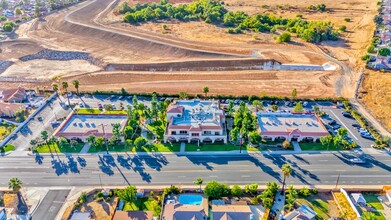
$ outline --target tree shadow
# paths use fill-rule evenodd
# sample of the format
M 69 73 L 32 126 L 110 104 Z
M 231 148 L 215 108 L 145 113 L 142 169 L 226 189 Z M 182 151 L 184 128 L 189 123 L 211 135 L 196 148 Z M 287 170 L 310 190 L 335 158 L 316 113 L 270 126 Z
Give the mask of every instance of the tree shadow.
M 35 162 L 40 165 L 42 165 L 44 157 L 37 152 L 35 154 Z
M 78 162 L 81 167 L 83 168 L 87 166 L 86 160 L 83 158 L 79 156 L 78 155 L 77 160 Z
M 110 176 L 114 175 L 114 171 L 112 170 L 110 165 L 107 164 L 104 158 L 100 155 L 98 155 L 99 157 L 98 165 L 102 172 Z
M 23 197 L 22 195 L 21 197 L 21 193 L 18 192 L 17 195 L 18 199 L 17 212 L 18 215 L 26 215 L 28 212 L 28 207 Z
M 76 161 L 73 157 L 72 155 L 67 155 L 68 161 L 68 167 L 71 173 L 76 173 L 80 174 L 80 170 L 78 169 L 78 165 Z

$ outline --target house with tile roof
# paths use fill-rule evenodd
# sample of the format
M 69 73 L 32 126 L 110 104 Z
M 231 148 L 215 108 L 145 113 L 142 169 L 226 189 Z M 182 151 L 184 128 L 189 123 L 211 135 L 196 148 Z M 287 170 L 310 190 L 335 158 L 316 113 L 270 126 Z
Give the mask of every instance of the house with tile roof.
M 323 124 L 320 120 L 315 114 L 309 113 L 278 113 L 261 112 L 257 113 L 258 121 L 258 130 L 263 139 L 268 139 L 273 141 L 277 139 L 280 140 L 296 141 L 309 140 L 315 141 L 320 139 L 320 137 L 329 135 L 329 133 Z
M 151 211 L 125 211 L 117 210 L 114 215 L 112 219 L 113 220 L 152 220 L 153 218 L 153 212 Z
M 165 204 L 162 216 L 162 220 L 204 220 L 208 219 L 208 215 L 206 211 L 202 205 L 185 205 L 177 203 L 178 204 Z
M 5 102 L 15 103 L 20 103 L 26 100 L 27 98 L 27 94 L 25 89 L 21 87 L 20 87 L 13 89 L 3 90 L 1 93 L 2 100 Z
M 253 214 L 249 205 L 236 205 L 224 204 L 222 205 L 212 205 L 212 219 L 215 220 L 229 220 L 233 219 L 250 220 L 253 218 Z
M 225 116 L 223 110 L 219 108 L 219 104 L 218 101 L 203 101 L 195 99 L 196 100 L 179 100 L 170 105 L 167 111 L 167 116 L 168 122 L 164 136 L 164 143 L 168 141 L 173 142 L 185 141 L 189 142 L 212 142 L 210 143 L 220 142 L 227 143 L 226 125 Z
M 302 205 L 297 209 L 287 214 L 283 217 L 283 220 L 314 220 L 317 214 L 316 212 L 306 205 Z
M 26 106 L 24 104 L 16 103 L 10 103 L 0 102 L 0 117 L 8 117 L 12 118 L 15 117 L 16 112 L 20 110 L 26 110 Z

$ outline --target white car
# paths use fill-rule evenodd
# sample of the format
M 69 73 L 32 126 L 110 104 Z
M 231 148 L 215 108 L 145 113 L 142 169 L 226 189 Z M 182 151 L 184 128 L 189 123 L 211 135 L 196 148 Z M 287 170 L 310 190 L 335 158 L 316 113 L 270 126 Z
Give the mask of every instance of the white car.
M 304 102 L 303 103 L 303 107 L 306 107 L 308 104 L 308 102 L 306 101 Z
M 348 160 L 352 163 L 358 164 L 362 164 L 366 162 L 365 161 L 359 158 L 353 158 Z

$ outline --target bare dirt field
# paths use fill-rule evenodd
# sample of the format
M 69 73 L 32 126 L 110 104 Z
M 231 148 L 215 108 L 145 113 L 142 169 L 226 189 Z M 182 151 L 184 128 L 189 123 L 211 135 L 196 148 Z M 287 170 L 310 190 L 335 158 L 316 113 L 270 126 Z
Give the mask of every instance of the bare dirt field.
M 385 73 L 378 71 L 365 70 L 365 77 L 362 85 L 362 89 L 360 90 L 362 98 L 361 101 L 371 110 L 372 114 L 378 118 L 390 131 L 391 129 L 391 89 L 390 91 L 391 85 L 391 73 Z
M 33 87 L 37 85 L 20 79 L 24 77 L 37 78 L 48 78 L 59 75 L 65 80 L 80 79 L 82 90 L 118 90 L 123 87 L 132 92 L 148 92 L 155 91 L 169 93 L 184 91 L 192 93 L 200 93 L 203 86 L 209 86 L 213 94 L 258 95 L 264 90 L 270 95 L 290 95 L 292 88 L 297 88 L 301 97 L 330 97 L 339 96 L 352 97 L 358 75 L 340 67 L 334 71 L 276 71 L 263 70 L 183 72 L 121 72 L 97 71 L 111 64 L 143 64 L 167 62 L 178 62 L 220 60 L 249 58 L 266 59 L 273 59 L 280 63 L 311 64 L 321 65 L 328 62 L 338 66 L 336 59 L 353 69 L 357 67 L 357 59 L 362 53 L 373 31 L 372 19 L 376 10 L 376 2 L 365 0 L 350 0 L 330 2 L 322 0 L 290 1 L 288 6 L 284 0 L 271 1 L 259 0 L 225 0 L 225 5 L 228 10 L 242 10 L 250 14 L 259 13 L 273 13 L 286 17 L 293 17 L 300 13 L 308 20 L 331 20 L 337 28 L 342 24 L 347 26 L 348 32 L 343 34 L 343 40 L 336 42 L 325 42 L 318 46 L 304 42 L 294 36 L 292 44 L 275 44 L 274 34 L 249 32 L 242 34 L 232 35 L 225 32 L 225 28 L 202 22 L 192 22 L 164 21 L 133 26 L 122 22 L 122 16 L 115 12 L 120 0 L 113 1 L 97 0 L 87 1 L 44 17 L 22 25 L 16 32 L 18 39 L 0 43 L 0 60 L 12 60 L 14 63 L 0 75 L 20 77 L 13 83 L 0 81 L 0 85 L 7 87 L 17 84 Z M 85 52 L 102 64 L 98 67 L 81 60 L 61 61 L 35 60 L 21 63 L 20 57 L 39 52 L 45 48 L 54 50 Z M 307 6 L 325 3 L 330 12 L 318 12 L 305 10 Z M 168 24 L 169 31 L 162 33 L 162 23 Z M 129 1 L 130 4 L 152 2 L 143 0 L 139 1 Z M 189 1 L 176 0 L 172 3 L 191 2 Z M 41 85 L 50 86 L 50 81 Z M 344 21 L 345 18 L 350 18 L 351 22 Z

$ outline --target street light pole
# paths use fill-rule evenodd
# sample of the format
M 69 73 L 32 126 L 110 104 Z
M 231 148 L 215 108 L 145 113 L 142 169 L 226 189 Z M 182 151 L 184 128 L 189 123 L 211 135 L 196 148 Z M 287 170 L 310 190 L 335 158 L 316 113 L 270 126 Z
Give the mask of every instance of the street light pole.
M 108 142 L 106 136 L 104 127 L 108 125 L 106 124 L 101 123 L 103 124 L 101 124 L 103 132 L 103 137 L 105 142 L 107 154 L 109 154 L 108 146 Z
M 240 153 L 242 153 L 242 135 L 241 133 L 239 138 L 240 144 Z
M 338 176 L 339 177 L 337 177 L 335 189 L 337 189 L 339 182 L 340 176 L 340 172 Z

